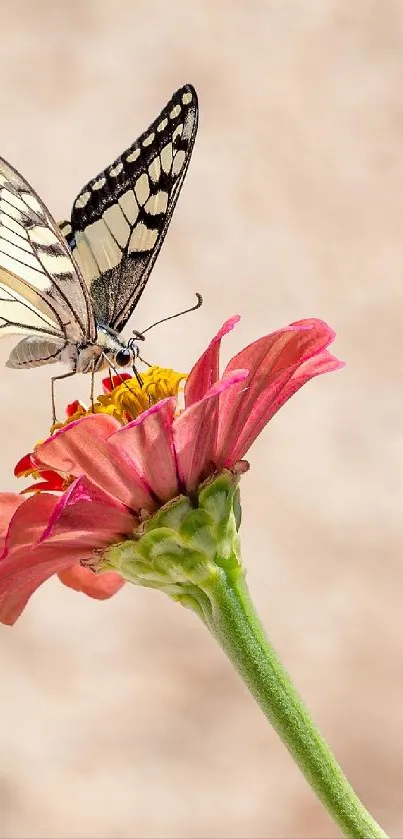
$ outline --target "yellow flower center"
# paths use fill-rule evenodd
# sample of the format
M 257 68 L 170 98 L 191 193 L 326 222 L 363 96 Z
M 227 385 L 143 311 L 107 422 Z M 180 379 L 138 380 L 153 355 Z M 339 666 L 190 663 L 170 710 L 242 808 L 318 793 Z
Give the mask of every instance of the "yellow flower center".
M 84 416 L 94 413 L 106 413 L 111 415 L 123 425 L 135 419 L 151 406 L 168 397 L 179 397 L 183 391 L 183 383 L 187 377 L 186 374 L 177 372 L 171 369 L 153 366 L 141 374 L 142 385 L 135 377 L 125 379 L 112 390 L 104 394 L 98 396 L 93 405 L 87 409 L 79 403 L 76 409 L 65 422 L 56 424 L 51 430 L 53 431 Z
M 177 412 L 181 410 L 183 399 L 183 383 L 188 376 L 170 369 L 153 366 L 141 375 L 141 384 L 136 377 L 124 379 L 110 391 L 97 397 L 92 406 L 88 410 L 77 401 L 67 409 L 68 417 L 66 421 L 55 424 L 51 429 L 51 434 L 58 429 L 83 417 L 95 413 L 106 413 L 112 416 L 124 425 L 130 422 L 159 401 L 172 396 L 178 399 Z M 34 454 L 30 453 L 21 458 L 15 468 L 15 477 L 26 477 L 31 476 L 35 481 L 39 481 L 38 489 L 34 483 L 21 492 L 55 491 L 59 492 L 65 489 L 73 479 L 65 476 L 63 478 L 51 469 L 45 467 L 37 469 Z

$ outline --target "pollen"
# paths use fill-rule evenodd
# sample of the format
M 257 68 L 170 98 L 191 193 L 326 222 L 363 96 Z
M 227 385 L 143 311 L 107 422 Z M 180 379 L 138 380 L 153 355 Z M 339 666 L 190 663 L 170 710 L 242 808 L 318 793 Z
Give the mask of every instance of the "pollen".
M 141 373 L 142 385 L 135 377 L 123 380 L 105 394 L 99 396 L 94 406 L 95 413 L 111 413 L 120 423 L 125 424 L 135 419 L 150 407 L 163 399 L 171 396 L 178 398 L 183 389 L 182 384 L 186 378 L 186 374 L 176 372 L 171 369 L 154 366 L 149 368 L 145 373 Z M 119 376 L 113 378 L 113 385 Z
M 136 378 L 124 373 L 103 379 L 104 393 L 98 396 L 91 407 L 87 408 L 77 400 L 67 406 L 66 411 L 67 419 L 63 422 L 58 422 L 52 426 L 51 433 L 88 415 L 103 413 L 109 414 L 124 426 L 129 423 L 158 402 L 169 397 L 174 397 L 177 401 L 177 414 L 182 410 L 184 383 L 188 375 L 171 369 L 154 366 L 141 373 L 141 382 Z M 42 492 L 62 493 L 72 482 L 74 477 L 56 472 L 42 467 L 38 468 L 35 452 L 31 452 L 20 459 L 15 468 L 14 473 L 17 478 L 33 478 L 34 483 L 22 490 L 22 494 Z
M 136 377 L 130 377 L 126 374 L 117 375 L 103 380 L 104 393 L 98 396 L 93 405 L 87 409 L 77 401 L 67 408 L 68 417 L 66 421 L 56 424 L 51 428 L 52 432 L 84 416 L 94 413 L 105 413 L 112 416 L 123 425 L 129 423 L 162 399 L 174 396 L 180 403 L 183 392 L 183 384 L 187 376 L 171 369 L 152 366 L 145 372 L 141 372 L 141 385 Z

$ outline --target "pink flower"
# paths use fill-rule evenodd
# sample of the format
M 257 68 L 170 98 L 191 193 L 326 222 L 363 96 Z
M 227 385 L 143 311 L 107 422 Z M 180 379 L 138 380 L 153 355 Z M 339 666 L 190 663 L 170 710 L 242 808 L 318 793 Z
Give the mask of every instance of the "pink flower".
M 20 461 L 20 466 L 34 468 L 39 476 L 46 477 L 45 486 L 63 492 L 59 496 L 44 491 L 26 499 L 14 494 L 1 494 L 0 536 L 3 550 L 0 560 L 0 621 L 11 624 L 18 618 L 34 590 L 55 572 L 65 584 L 98 599 L 109 597 L 125 582 L 115 573 L 95 574 L 97 554 L 107 547 L 130 537 L 144 514 L 151 514 L 162 505 L 182 493 L 191 493 L 210 475 L 225 468 L 232 469 L 242 460 L 265 425 L 291 395 L 314 376 L 343 366 L 326 350 L 335 335 L 324 322 L 315 319 L 300 321 L 262 338 L 248 346 L 230 361 L 221 377 L 218 372 L 221 338 L 231 330 L 239 318 L 234 317 L 226 322 L 191 371 L 184 390 L 184 409 L 179 412 L 177 395 L 165 396 L 125 424 L 132 388 L 139 387 L 134 379 L 109 394 L 109 402 L 97 407 L 97 411 L 65 425 L 35 449 L 30 461 Z M 168 371 L 164 371 L 164 394 L 167 390 Z M 125 401 L 123 413 L 118 410 L 119 399 Z

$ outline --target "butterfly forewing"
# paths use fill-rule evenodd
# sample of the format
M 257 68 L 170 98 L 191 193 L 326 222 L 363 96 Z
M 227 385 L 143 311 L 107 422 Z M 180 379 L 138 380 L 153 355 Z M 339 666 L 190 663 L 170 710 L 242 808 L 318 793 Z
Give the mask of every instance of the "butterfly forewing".
M 20 174 L 5 161 L 0 158 L 0 334 L 7 332 L 30 332 L 62 336 L 68 341 L 95 340 L 96 329 L 91 302 L 87 289 L 64 238 L 51 215 L 36 193 Z
M 159 116 L 139 139 L 107 168 L 82 189 L 73 206 L 71 224 L 63 223 L 61 228 L 68 241 L 90 291 L 97 320 L 120 332 L 129 318 L 141 295 L 164 239 L 189 162 L 197 130 L 198 110 L 196 93 L 189 84 L 176 92 Z
M 93 372 L 118 362 L 119 353 L 133 361 L 134 353 L 117 335 L 126 323 L 141 295 L 164 239 L 189 162 L 197 129 L 198 112 L 196 92 L 187 84 L 177 92 L 146 132 L 109 167 L 85 186 L 75 201 L 70 222 L 58 226 L 38 195 L 18 172 L 0 157 L 0 334 L 20 332 L 27 334 L 11 352 L 7 365 L 13 368 L 32 367 L 60 360 L 69 365 L 71 372 Z

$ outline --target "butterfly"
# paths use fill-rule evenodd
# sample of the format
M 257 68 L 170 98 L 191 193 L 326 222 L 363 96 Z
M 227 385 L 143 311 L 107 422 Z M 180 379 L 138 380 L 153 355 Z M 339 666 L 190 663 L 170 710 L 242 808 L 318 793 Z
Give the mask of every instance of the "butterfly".
M 10 164 L 0 158 L 0 335 L 22 333 L 26 335 L 13 349 L 6 363 L 11 368 L 28 368 L 60 361 L 69 365 L 69 372 L 52 378 L 52 408 L 55 421 L 54 381 L 78 372 L 93 373 L 107 367 L 115 369 L 134 365 L 138 350 L 135 337 L 124 342 L 120 334 L 140 299 L 166 234 L 191 157 L 198 125 L 198 105 L 196 92 L 191 85 L 185 85 L 177 91 L 148 129 L 108 167 L 84 187 L 74 201 L 70 222 L 57 223 L 32 187 Z

